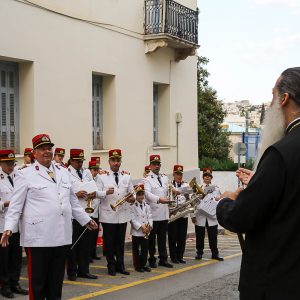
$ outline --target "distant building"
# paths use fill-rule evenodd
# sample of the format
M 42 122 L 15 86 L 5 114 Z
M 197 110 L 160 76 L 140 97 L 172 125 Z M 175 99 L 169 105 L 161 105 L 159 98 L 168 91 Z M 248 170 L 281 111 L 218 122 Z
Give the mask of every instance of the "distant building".
M 260 137 L 260 129 L 256 128 L 248 128 L 248 133 L 246 133 L 246 129 L 244 125 L 242 126 L 237 125 L 232 123 L 225 123 L 225 121 L 222 125 L 222 128 L 226 131 L 230 133 L 229 139 L 232 145 L 230 151 L 229 155 L 232 160 L 234 160 L 235 156 L 235 154 L 233 150 L 233 146 L 235 143 L 242 142 L 246 144 L 246 160 L 250 159 L 255 160 L 257 153 L 258 149 L 258 145 Z

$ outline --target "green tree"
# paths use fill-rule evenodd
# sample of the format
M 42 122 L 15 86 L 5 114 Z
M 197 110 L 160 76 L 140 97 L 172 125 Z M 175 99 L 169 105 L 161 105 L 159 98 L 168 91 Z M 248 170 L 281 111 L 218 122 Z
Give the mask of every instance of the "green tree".
M 218 160 L 224 160 L 228 159 L 230 143 L 228 137 L 228 133 L 221 128 L 222 123 L 226 114 L 223 107 L 222 102 L 217 100 L 217 92 L 209 86 L 208 81 L 209 73 L 205 67 L 209 61 L 206 57 L 198 56 L 197 73 L 198 103 L 198 139 L 199 159 L 208 158 L 214 158 Z
M 265 116 L 265 107 L 263 102 L 261 109 L 260 124 L 262 124 Z

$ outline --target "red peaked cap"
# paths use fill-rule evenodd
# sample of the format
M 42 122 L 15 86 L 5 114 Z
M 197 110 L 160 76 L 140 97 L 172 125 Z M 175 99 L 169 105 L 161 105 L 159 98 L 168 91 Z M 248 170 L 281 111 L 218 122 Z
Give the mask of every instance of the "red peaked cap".
M 32 155 L 32 153 L 33 149 L 31 148 L 25 148 L 24 151 L 24 156 L 27 155 Z
M 6 161 L 15 161 L 15 154 L 14 150 L 4 149 L 2 150 L 0 150 L 0 160 L 1 162 Z
M 52 143 L 50 138 L 48 134 L 40 134 L 33 137 L 32 141 L 33 145 L 33 149 L 35 149 L 39 147 L 39 146 L 46 145 L 50 145 L 52 147 L 55 145 Z
M 91 161 L 96 161 L 99 165 L 100 163 L 100 157 L 91 157 Z
M 174 165 L 173 170 L 174 173 L 183 173 L 183 166 L 181 165 Z
M 119 149 L 111 149 L 113 150 L 109 150 L 109 158 L 115 158 L 113 157 L 117 158 L 121 158 L 122 157 L 121 150 Z
M 150 166 L 148 165 L 144 167 L 144 171 L 146 172 L 150 172 L 151 170 Z
M 161 162 L 160 157 L 160 155 L 150 155 L 150 164 L 153 162 Z
M 60 155 L 64 156 L 65 154 L 65 149 L 63 148 L 56 148 L 54 154 L 55 155 Z
M 99 168 L 99 163 L 98 165 L 97 161 L 90 161 L 89 164 L 89 169 L 95 169 Z
M 141 183 L 135 186 L 134 187 L 134 188 L 138 188 L 139 186 L 140 190 L 136 193 L 140 193 L 145 191 L 144 186 L 145 185 Z
M 85 160 L 84 157 L 84 150 L 82 149 L 70 149 L 70 159 L 79 160 Z

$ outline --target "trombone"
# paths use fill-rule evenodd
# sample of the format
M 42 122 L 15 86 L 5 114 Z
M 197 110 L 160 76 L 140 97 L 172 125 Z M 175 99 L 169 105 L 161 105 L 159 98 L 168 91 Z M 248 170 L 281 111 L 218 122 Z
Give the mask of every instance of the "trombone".
M 143 188 L 139 185 L 135 187 L 132 191 L 128 193 L 116 202 L 115 204 L 111 204 L 110 207 L 111 205 L 112 210 L 116 211 L 116 208 L 122 205 L 130 198 L 136 194 L 137 192 L 142 191 L 143 191 Z

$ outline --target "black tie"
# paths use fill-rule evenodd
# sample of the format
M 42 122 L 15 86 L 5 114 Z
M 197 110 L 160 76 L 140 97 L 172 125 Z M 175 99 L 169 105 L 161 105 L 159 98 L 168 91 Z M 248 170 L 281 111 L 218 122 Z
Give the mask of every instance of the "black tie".
M 143 205 L 141 203 L 140 205 L 141 209 L 143 209 Z
M 161 187 L 162 185 L 162 183 L 159 175 L 157 178 L 160 184 Z
M 77 173 L 81 180 L 82 180 L 82 174 L 80 170 L 76 170 Z
M 119 181 L 118 174 L 117 172 L 114 173 L 115 177 L 115 181 L 118 186 Z
M 13 187 L 14 187 L 13 180 L 9 175 L 7 177 L 10 182 L 12 186 Z

